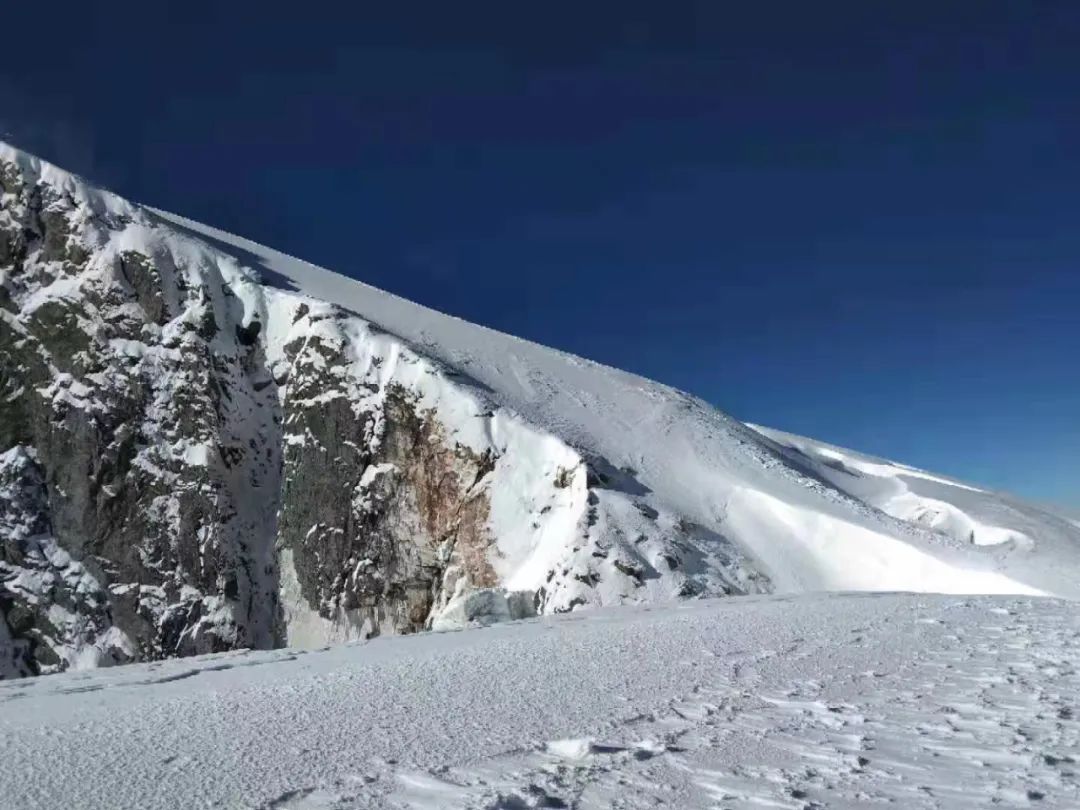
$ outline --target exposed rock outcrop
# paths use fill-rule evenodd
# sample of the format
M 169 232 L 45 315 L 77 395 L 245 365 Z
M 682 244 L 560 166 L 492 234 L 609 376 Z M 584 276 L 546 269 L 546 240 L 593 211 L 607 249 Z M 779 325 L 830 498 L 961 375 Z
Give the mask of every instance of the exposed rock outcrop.
M 33 531 L 5 533 L 0 569 L 9 632 L 24 659 L 20 667 L 33 671 L 270 644 L 276 608 L 272 553 L 264 531 L 276 509 L 280 445 L 275 391 L 256 391 L 261 349 L 243 345 L 216 324 L 235 316 L 214 263 L 196 255 L 177 257 L 163 244 L 144 238 L 139 250 L 122 249 L 141 230 L 134 210 L 112 199 L 85 195 L 36 175 L 33 163 L 0 162 L 4 191 L 0 221 L 8 262 L 0 271 L 5 307 L 0 316 L 0 424 L 11 486 L 37 491 Z M 49 626 L 50 606 L 61 605 L 72 617 L 68 627 Z M 27 504 L 26 498 L 4 501 L 5 513 Z M 34 623 L 11 620 L 33 606 Z M 249 507 L 262 497 L 264 516 Z
M 489 504 L 485 478 L 494 467 L 491 451 L 479 453 L 449 439 L 433 408 L 423 409 L 417 395 L 396 382 L 381 384 L 373 373 L 352 380 L 341 335 L 336 342 L 318 334 L 285 347 L 291 366 L 284 408 L 287 437 L 278 548 L 286 552 L 304 604 L 314 607 L 320 617 L 341 628 L 342 637 L 423 629 L 436 605 L 441 605 L 459 583 L 483 588 L 497 583 L 487 555 L 492 542 L 488 527 Z

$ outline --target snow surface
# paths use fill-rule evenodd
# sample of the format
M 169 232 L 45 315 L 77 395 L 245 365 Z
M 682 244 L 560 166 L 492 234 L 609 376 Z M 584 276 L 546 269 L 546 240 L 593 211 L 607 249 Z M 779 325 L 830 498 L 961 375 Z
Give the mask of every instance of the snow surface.
M 0 804 L 6 807 L 157 808 L 477 808 L 580 807 L 860 808 L 880 804 L 906 808 L 1080 807 L 1080 617 L 1073 604 L 1047 599 L 880 594 L 734 598 L 591 611 L 450 633 L 385 638 L 321 651 L 242 652 L 0 683 Z

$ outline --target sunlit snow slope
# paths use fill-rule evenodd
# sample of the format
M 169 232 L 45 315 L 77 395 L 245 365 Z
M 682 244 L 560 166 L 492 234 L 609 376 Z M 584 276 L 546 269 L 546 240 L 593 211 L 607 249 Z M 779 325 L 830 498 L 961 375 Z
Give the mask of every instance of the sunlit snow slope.
M 398 337 L 460 374 L 459 380 L 489 402 L 560 438 L 610 471 L 612 481 L 593 490 L 614 533 L 633 531 L 639 518 L 627 503 L 659 512 L 661 522 L 694 526 L 689 541 L 695 557 L 707 558 L 711 541 L 730 540 L 768 580 L 774 591 L 873 590 L 1080 595 L 1080 533 L 1076 526 L 1040 508 L 925 473 L 763 429 L 752 429 L 699 399 L 641 377 L 450 317 L 252 242 L 165 212 L 156 212 L 169 225 L 237 255 L 261 271 L 265 282 L 337 304 Z M 519 584 L 536 585 L 527 575 Z
M 905 465 L 870 456 L 779 431 L 753 426 L 764 436 L 777 442 L 796 464 L 804 464 L 835 487 L 899 520 L 928 528 L 949 542 L 981 550 L 982 554 L 997 560 L 1021 581 L 1038 581 L 1041 587 L 1052 593 L 1070 593 L 1075 586 L 1077 570 L 1069 563 L 1077 549 L 1076 523 L 1067 516 L 1023 501 L 1005 493 L 993 492 Z M 1062 566 L 1047 569 L 1046 560 L 1061 559 Z

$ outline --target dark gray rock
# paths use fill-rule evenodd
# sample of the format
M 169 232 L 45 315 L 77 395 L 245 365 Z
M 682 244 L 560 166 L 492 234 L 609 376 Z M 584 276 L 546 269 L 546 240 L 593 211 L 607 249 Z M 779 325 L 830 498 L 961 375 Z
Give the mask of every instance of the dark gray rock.
M 9 473 L 37 492 L 33 505 L 9 500 L 5 508 L 37 527 L 16 537 L 8 528 L 0 532 L 0 601 L 9 634 L 28 660 L 21 668 L 40 672 L 69 665 L 73 650 L 92 648 L 100 663 L 272 644 L 276 614 L 276 574 L 272 552 L 280 460 L 277 393 L 272 385 L 255 392 L 254 377 L 269 378 L 256 346 L 219 334 L 212 285 L 222 286 L 214 266 L 188 267 L 182 284 L 173 256 L 124 251 L 113 264 L 97 256 L 104 235 L 119 223 L 52 187 L 21 176 L 18 166 L 0 163 L 5 196 L 0 237 L 5 316 L 0 321 L 0 452 L 19 450 L 28 461 Z M 60 604 L 83 629 L 76 638 L 66 628 L 41 626 L 49 604 Z M 254 518 L 239 507 L 256 490 L 270 502 Z

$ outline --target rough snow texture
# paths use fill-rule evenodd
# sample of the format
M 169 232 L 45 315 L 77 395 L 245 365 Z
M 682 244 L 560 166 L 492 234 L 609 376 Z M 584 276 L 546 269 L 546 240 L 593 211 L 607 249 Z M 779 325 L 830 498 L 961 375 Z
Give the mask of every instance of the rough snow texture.
M 896 590 L 1076 595 L 1080 527 L 1031 506 L 855 454 L 752 429 L 695 398 L 656 383 L 460 321 L 205 226 L 128 203 L 11 147 L 0 145 L 0 611 L 0 675 L 23 674 L 250 647 L 302 646 L 612 604 L 771 591 Z
M 666 607 L 601 610 L 451 633 L 389 638 L 322 651 L 241 652 L 0 683 L 0 792 L 4 806 L 23 808 L 243 808 L 449 810 L 520 810 L 524 808 L 729 808 L 733 810 L 892 807 L 914 810 L 1080 807 L 1080 618 L 1073 604 L 1048 599 L 877 595 L 708 599 Z

